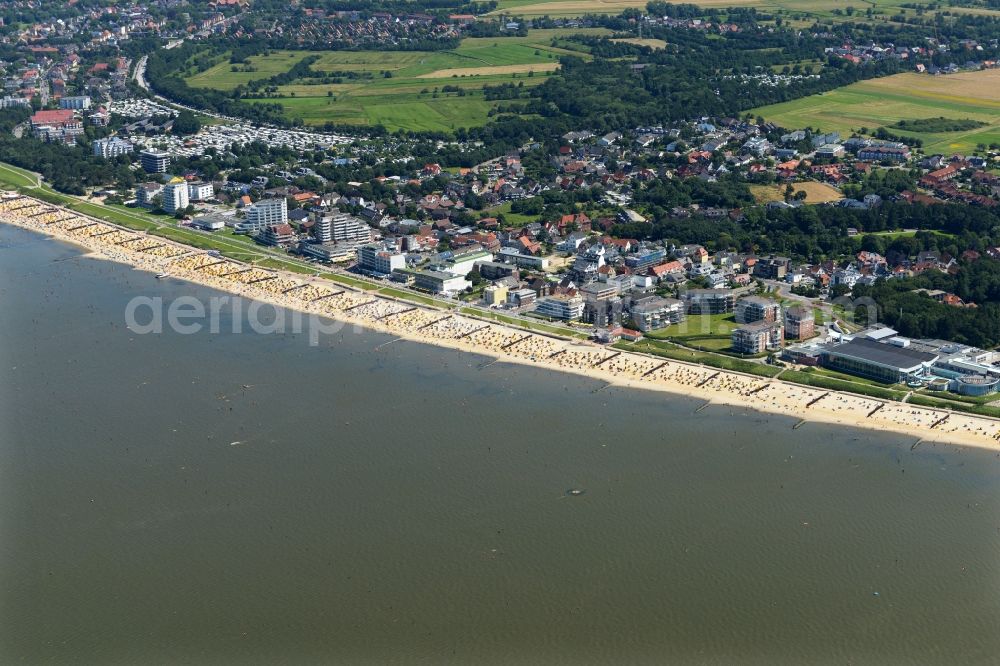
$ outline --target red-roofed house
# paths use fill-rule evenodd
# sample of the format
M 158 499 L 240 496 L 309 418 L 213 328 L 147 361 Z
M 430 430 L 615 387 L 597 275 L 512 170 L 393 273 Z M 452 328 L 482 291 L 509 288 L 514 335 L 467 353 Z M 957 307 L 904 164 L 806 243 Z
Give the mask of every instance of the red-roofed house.
M 537 255 L 540 251 L 541 247 L 539 243 L 532 241 L 528 236 L 520 236 L 518 240 L 523 252 L 533 255 Z
M 952 163 L 942 168 L 927 174 L 920 180 L 921 184 L 931 187 L 937 186 L 958 176 L 961 171 L 961 167 L 957 164 Z
M 83 135 L 83 124 L 75 115 L 73 110 L 67 109 L 60 109 L 56 110 L 45 110 L 36 112 L 30 119 L 32 131 L 36 137 L 49 141 L 62 141 L 66 143 L 74 143 L 77 136 Z
M 658 279 L 662 279 L 669 274 L 675 273 L 684 274 L 684 268 L 680 261 L 674 260 L 675 261 L 666 262 L 650 268 L 650 274 Z

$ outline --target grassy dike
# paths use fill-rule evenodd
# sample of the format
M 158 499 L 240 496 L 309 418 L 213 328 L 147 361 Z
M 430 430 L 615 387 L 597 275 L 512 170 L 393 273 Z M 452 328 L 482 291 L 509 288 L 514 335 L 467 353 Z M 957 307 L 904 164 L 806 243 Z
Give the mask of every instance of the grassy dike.
M 721 369 L 767 377 L 773 377 L 781 372 L 781 368 L 761 363 L 756 363 L 725 355 L 693 350 L 667 342 L 647 338 L 635 343 L 621 341 L 612 346 L 626 351 L 643 353 L 675 360 L 704 365 Z

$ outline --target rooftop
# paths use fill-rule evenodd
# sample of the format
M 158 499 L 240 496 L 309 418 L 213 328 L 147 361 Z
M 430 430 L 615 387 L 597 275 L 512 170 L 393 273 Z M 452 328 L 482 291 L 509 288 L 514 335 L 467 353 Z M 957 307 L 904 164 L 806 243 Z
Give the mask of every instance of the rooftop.
M 771 299 L 761 296 L 755 296 L 747 296 L 739 299 L 739 302 L 744 303 L 752 303 L 764 306 L 769 306 L 778 304 L 777 302 Z
M 72 121 L 75 113 L 71 110 L 61 110 L 44 110 L 36 112 L 31 118 L 31 122 L 36 125 L 54 123 L 62 123 Z
M 682 302 L 675 299 L 655 297 L 650 297 L 639 301 L 633 306 L 632 311 L 639 313 L 643 313 L 654 312 L 661 309 L 679 306 Z
M 769 331 L 781 325 L 780 322 L 772 322 L 763 320 L 740 325 L 740 326 L 733 330 L 739 331 L 756 332 L 765 331 Z
M 939 357 L 935 354 L 899 347 L 862 338 L 857 338 L 848 342 L 835 345 L 828 348 L 828 352 L 844 355 L 885 366 L 900 368 L 911 368 L 920 364 L 932 362 Z

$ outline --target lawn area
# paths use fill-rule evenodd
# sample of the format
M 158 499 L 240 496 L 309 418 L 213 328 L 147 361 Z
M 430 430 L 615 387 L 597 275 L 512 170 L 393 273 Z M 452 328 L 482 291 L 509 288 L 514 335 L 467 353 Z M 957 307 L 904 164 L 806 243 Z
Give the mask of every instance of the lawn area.
M 0 164 L 0 184 L 8 185 L 14 187 L 32 187 L 37 183 L 37 179 L 35 175 L 27 171 L 11 165 L 4 164 Z
M 255 71 L 247 72 L 242 71 L 232 72 L 233 67 L 243 69 L 244 65 L 234 65 L 230 63 L 228 57 L 206 71 L 198 73 L 186 80 L 191 87 L 211 88 L 221 90 L 231 90 L 237 86 L 245 84 L 254 79 L 263 79 L 286 72 L 310 53 L 305 51 L 274 51 L 267 55 L 252 56 L 248 60 Z
M 614 347 L 628 351 L 641 352 L 672 359 L 701 364 L 721 369 L 737 371 L 761 376 L 772 377 L 780 372 L 781 368 L 761 363 L 757 363 L 719 354 L 689 350 L 667 342 L 647 338 L 636 343 L 626 342 L 615 343 Z
M 705 315 L 690 315 L 680 323 L 648 333 L 646 337 L 655 338 L 659 340 L 673 339 L 678 340 L 690 340 L 714 337 L 725 337 L 728 346 L 729 336 L 738 325 L 731 314 Z
M 813 372 L 808 372 L 796 370 L 786 370 L 781 376 L 780 380 L 821 388 L 838 391 L 844 391 L 887 400 L 901 400 L 908 391 L 891 388 L 876 384 L 857 381 L 858 378 L 852 377 L 848 381 Z
M 938 398 L 920 394 L 914 394 L 908 399 L 908 403 L 929 407 L 941 409 L 949 409 L 957 411 L 973 413 L 987 416 L 995 418 L 1000 418 L 1000 408 L 986 405 L 968 403 L 951 399 L 945 399 L 944 396 Z
M 865 3 L 859 3 L 854 0 L 829 0 L 819 3 L 814 0 L 690 0 L 686 3 L 708 8 L 724 9 L 731 7 L 755 7 L 767 9 L 769 13 L 791 13 L 843 20 L 852 20 L 847 16 L 837 16 L 832 13 L 834 9 L 844 10 L 852 6 L 856 9 L 872 6 L 896 13 L 900 4 L 904 4 L 904 0 L 869 0 Z M 643 0 L 500 0 L 498 8 L 492 13 L 528 17 L 540 16 L 573 17 L 588 14 L 618 14 L 629 8 L 645 9 L 647 2 Z M 863 11 L 857 11 L 857 20 L 863 20 Z
M 142 212 L 133 211 L 124 207 L 106 206 L 102 204 L 86 202 L 70 198 L 66 206 L 81 213 L 100 219 L 119 224 L 134 229 L 148 231 L 156 228 L 156 222 L 165 223 L 173 222 L 172 218 L 162 216 L 158 217 Z
M 751 112 L 788 129 L 811 127 L 827 131 L 838 131 L 845 135 L 864 126 L 873 131 L 879 127 L 887 127 L 903 119 L 912 120 L 942 117 L 953 119 L 971 119 L 985 122 L 987 126 L 965 131 L 934 133 L 890 131 L 923 139 L 925 152 L 970 152 L 979 144 L 1000 143 L 1000 70 L 986 70 L 943 76 L 909 73 L 860 82 L 842 88 L 784 103 L 758 108 Z
M 915 5 L 904 0 L 868 0 L 860 3 L 855 0 L 768 0 L 690 0 L 685 3 L 723 11 L 728 8 L 760 8 L 768 17 L 783 16 L 787 24 L 797 27 L 810 27 L 817 18 L 833 22 L 859 22 L 870 21 L 864 11 L 870 7 L 882 21 L 900 13 L 911 19 L 916 16 Z M 501 0 L 492 15 L 531 17 L 547 16 L 554 17 L 577 17 L 589 14 L 619 14 L 626 9 L 645 9 L 647 2 L 643 0 Z M 997 10 L 983 7 L 956 7 L 948 5 L 940 5 L 952 14 L 962 13 L 998 16 Z M 925 16 L 934 15 L 933 5 L 925 5 Z
M 812 204 L 825 203 L 842 199 L 844 195 L 836 188 L 825 183 L 810 181 L 808 182 L 792 183 L 795 192 L 806 192 L 805 203 Z M 749 185 L 750 191 L 758 203 L 768 203 L 774 201 L 783 201 L 785 188 L 783 185 Z
M 453 309 L 455 305 L 441 299 L 437 299 L 390 287 L 378 289 L 377 293 L 385 296 L 397 298 L 440 308 Z
M 953 237 L 955 235 L 938 230 L 914 230 L 909 230 L 886 231 L 874 232 L 865 232 L 865 235 L 870 235 L 888 237 L 893 239 L 903 237 L 912 237 L 919 233 L 931 234 L 947 238 Z
M 328 122 L 343 124 L 372 125 L 382 124 L 390 131 L 401 129 L 416 131 L 429 131 L 452 130 L 462 127 L 470 127 L 484 124 L 494 103 L 483 100 L 481 92 L 463 97 L 453 94 L 441 95 L 435 99 L 432 95 L 406 94 L 345 96 L 339 99 L 320 97 L 273 98 L 260 101 L 282 104 L 288 116 L 300 118 L 308 125 L 318 125 Z
M 383 125 L 390 130 L 440 131 L 481 125 L 487 122 L 489 112 L 497 103 L 485 99 L 481 91 L 484 86 L 505 83 L 539 85 L 558 68 L 558 59 L 565 55 L 590 58 L 583 48 L 577 50 L 564 38 L 576 34 L 608 34 L 607 29 L 532 29 L 527 36 L 463 39 L 458 48 L 446 51 L 274 51 L 266 56 L 255 56 L 249 59 L 256 72 L 233 72 L 228 59 L 186 79 L 191 86 L 230 90 L 253 79 L 263 79 L 286 71 L 306 56 L 319 55 L 311 69 L 341 76 L 341 82 L 316 84 L 304 79 L 279 87 L 276 97 L 256 101 L 282 104 L 290 116 L 313 126 L 329 122 L 344 124 Z M 440 91 L 444 85 L 461 88 L 463 93 Z
M 322 273 L 321 276 L 332 281 L 347 285 L 353 287 L 371 291 L 377 290 L 378 286 L 370 282 L 338 273 Z
M 622 43 L 626 43 L 638 46 L 642 46 L 651 48 L 655 50 L 660 50 L 666 48 L 667 42 L 661 39 L 651 38 L 624 38 L 620 39 L 612 39 L 611 42 Z
M 589 14 L 618 14 L 627 9 L 645 9 L 648 0 L 500 0 L 498 7 L 492 14 L 501 14 L 528 17 L 540 16 L 561 17 L 574 17 Z M 727 5 L 734 5 L 741 4 L 740 0 L 730 0 Z
M 887 384 L 873 380 L 853 375 L 850 375 L 826 368 L 816 366 L 803 371 L 809 374 L 847 381 L 877 387 L 890 389 L 905 392 L 909 390 L 905 385 L 899 384 Z
M 682 322 L 648 333 L 647 337 L 663 340 L 672 339 L 680 342 L 718 350 L 728 348 L 730 344 L 730 333 L 738 326 L 731 313 L 714 315 L 690 315 Z
M 490 216 L 496 217 L 502 215 L 506 225 L 521 226 L 533 222 L 539 219 L 539 215 L 529 215 L 511 212 L 511 208 L 512 202 L 507 202 L 486 211 Z
M 461 307 L 459 313 L 489 319 L 519 327 L 564 337 L 572 337 L 580 339 L 590 339 L 586 333 L 571 330 L 565 327 L 548 325 L 543 323 L 507 316 L 494 311 L 468 307 Z

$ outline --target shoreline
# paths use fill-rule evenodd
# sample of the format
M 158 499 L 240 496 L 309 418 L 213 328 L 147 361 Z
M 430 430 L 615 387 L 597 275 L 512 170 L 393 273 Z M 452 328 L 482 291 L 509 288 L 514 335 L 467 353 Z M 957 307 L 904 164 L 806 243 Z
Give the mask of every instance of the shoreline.
M 649 390 L 696 398 L 712 404 L 793 417 L 801 420 L 793 428 L 810 421 L 894 432 L 915 437 L 914 447 L 921 442 L 957 444 L 1000 452 L 1000 420 L 978 415 L 937 409 L 790 383 L 774 379 L 576 341 L 396 299 L 291 272 L 258 268 L 164 238 L 133 231 L 23 195 L 8 195 L 0 199 L 0 221 L 70 243 L 88 256 L 125 264 L 137 270 L 158 273 L 283 308 L 316 315 L 420 343 L 480 354 L 500 361 L 570 373 L 620 387 Z

